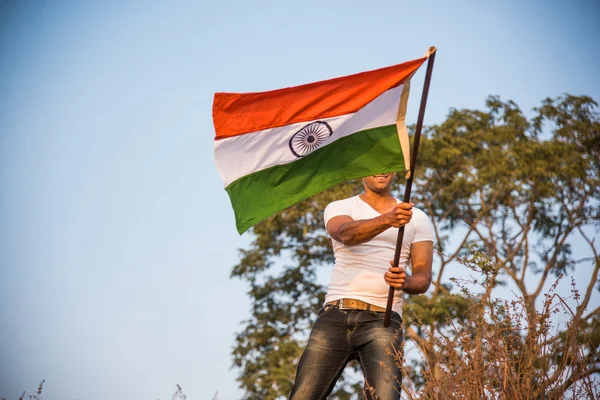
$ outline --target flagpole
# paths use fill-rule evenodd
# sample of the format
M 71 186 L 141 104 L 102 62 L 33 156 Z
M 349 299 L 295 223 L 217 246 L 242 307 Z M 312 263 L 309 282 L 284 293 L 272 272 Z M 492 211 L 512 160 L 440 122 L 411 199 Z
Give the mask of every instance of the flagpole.
M 430 52 L 423 89 L 418 117 L 411 154 L 410 173 L 406 183 L 403 202 L 407 203 L 410 202 L 410 196 L 416 163 L 417 156 L 420 140 L 424 117 L 429 89 L 432 73 L 436 51 L 435 47 L 431 47 L 429 51 Z M 388 327 L 389 325 L 395 290 L 393 286 L 389 286 L 387 305 L 384 318 L 384 327 Z M 404 226 L 399 228 L 397 239 L 393 264 L 394 267 L 398 267 L 404 234 Z

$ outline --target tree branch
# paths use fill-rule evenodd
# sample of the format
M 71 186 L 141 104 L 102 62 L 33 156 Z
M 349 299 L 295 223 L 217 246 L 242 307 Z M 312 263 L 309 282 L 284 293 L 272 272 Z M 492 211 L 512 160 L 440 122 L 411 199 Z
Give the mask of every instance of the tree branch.
M 523 228 L 524 234 L 526 236 L 525 247 L 525 255 L 523 264 L 522 269 L 521 277 L 521 281 L 524 281 L 529 260 L 529 247 L 528 234 L 531 228 L 533 220 L 534 196 L 531 196 L 530 201 L 528 207 L 528 215 L 527 219 L 526 228 Z M 513 210 L 514 213 L 517 210 Z M 535 189 L 535 184 L 534 187 Z
M 542 289 L 548 276 L 550 271 L 554 266 L 557 260 L 559 254 L 567 238 L 575 227 L 573 215 L 577 215 L 584 209 L 588 196 L 587 192 L 582 198 L 576 209 L 572 211 L 569 210 L 568 206 L 562 198 L 561 201 L 563 208 L 569 217 L 564 234 L 561 240 L 559 242 L 560 232 L 554 241 L 554 252 L 550 261 L 545 268 L 537 288 L 533 295 L 534 299 L 538 296 Z M 576 227 L 581 231 L 580 224 Z M 597 254 L 593 248 L 595 254 Z
M 596 309 L 589 313 L 584 317 L 583 316 L 582 320 L 587 321 L 587 320 L 595 315 L 600 313 L 600 307 L 597 307 Z
M 425 354 L 426 354 L 426 344 L 427 344 L 425 339 L 417 334 L 412 327 L 409 326 L 405 328 L 406 336 L 408 338 L 414 341 L 418 348 Z
M 550 260 L 546 265 L 543 272 L 537 288 L 533 294 L 533 299 L 537 298 L 541 292 L 545 283 L 550 272 L 553 268 L 558 258 L 558 255 L 562 249 L 563 245 L 567 238 L 570 234 L 573 228 L 568 224 L 566 229 L 563 233 L 561 240 L 560 238 L 560 232 L 555 239 L 553 248 L 554 248 L 553 254 Z
M 600 267 L 600 258 L 597 251 L 594 246 L 594 239 L 590 240 L 580 227 L 578 227 L 579 232 L 590 246 L 594 254 L 595 260 L 595 267 L 590 278 L 590 281 L 587 288 L 586 293 L 582 302 L 578 307 L 577 313 L 577 317 L 581 316 L 589 303 L 590 297 L 597 280 Z
M 600 373 L 600 366 L 594 366 L 590 368 L 587 368 L 580 372 L 571 374 L 560 387 L 553 390 L 550 394 L 559 394 L 561 395 L 568 389 L 576 382 L 586 377 L 596 373 Z M 559 398 L 551 395 L 547 398 Z

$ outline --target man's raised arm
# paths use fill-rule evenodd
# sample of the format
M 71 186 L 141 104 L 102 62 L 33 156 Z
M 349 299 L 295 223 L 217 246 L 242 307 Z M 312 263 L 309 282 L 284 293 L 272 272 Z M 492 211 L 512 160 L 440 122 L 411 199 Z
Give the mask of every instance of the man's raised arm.
M 361 220 L 353 220 L 349 215 L 341 215 L 333 217 L 328 221 L 326 228 L 332 238 L 348 246 L 356 245 L 367 242 L 379 234 L 391 227 L 400 227 L 406 225 L 410 220 L 412 216 L 412 208 L 414 204 L 410 203 L 398 203 L 391 211 L 371 219 Z

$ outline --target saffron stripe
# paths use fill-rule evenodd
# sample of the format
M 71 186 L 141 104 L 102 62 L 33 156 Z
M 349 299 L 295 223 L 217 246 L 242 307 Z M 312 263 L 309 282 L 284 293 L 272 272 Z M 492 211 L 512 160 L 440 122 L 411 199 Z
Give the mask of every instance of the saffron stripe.
M 294 87 L 264 92 L 239 94 L 235 93 L 215 93 L 213 107 L 213 119 L 216 135 L 216 140 L 296 123 L 354 113 L 384 92 L 399 85 L 420 67 L 427 58 L 419 59 L 380 69 Z

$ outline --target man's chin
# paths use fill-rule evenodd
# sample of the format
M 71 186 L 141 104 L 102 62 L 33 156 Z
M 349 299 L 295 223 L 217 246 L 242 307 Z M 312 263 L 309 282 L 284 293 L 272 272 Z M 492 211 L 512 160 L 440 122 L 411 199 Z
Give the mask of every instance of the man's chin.
M 386 184 L 380 184 L 382 185 L 376 184 L 371 190 L 376 193 L 381 193 L 385 192 L 388 187 L 388 185 Z
M 390 177 L 389 176 L 383 177 L 379 176 L 374 178 L 374 182 L 379 185 L 388 185 L 390 181 Z

